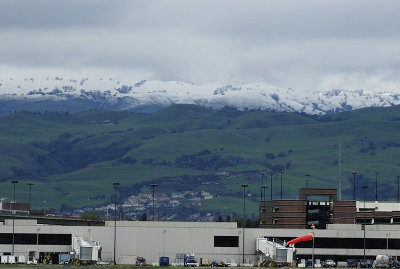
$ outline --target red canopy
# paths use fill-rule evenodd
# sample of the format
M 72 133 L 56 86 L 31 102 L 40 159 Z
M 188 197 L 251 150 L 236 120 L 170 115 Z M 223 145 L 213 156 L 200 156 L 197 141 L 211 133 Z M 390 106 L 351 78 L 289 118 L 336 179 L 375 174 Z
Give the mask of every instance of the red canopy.
M 311 241 L 313 237 L 313 235 L 314 234 L 311 233 L 301 236 L 289 241 L 287 244 L 287 245 L 291 245 L 297 243 L 307 241 Z

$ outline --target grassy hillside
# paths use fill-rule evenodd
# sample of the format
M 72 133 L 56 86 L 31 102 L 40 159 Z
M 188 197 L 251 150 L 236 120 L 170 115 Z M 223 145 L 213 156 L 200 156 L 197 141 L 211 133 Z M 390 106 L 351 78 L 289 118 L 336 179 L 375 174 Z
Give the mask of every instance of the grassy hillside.
M 149 191 L 148 184 L 157 182 L 159 192 L 188 191 L 208 191 L 215 197 L 202 203 L 200 211 L 211 211 L 217 214 L 240 214 L 243 194 L 240 184 L 249 183 L 249 213 L 256 216 L 260 190 L 261 172 L 265 173 L 264 181 L 270 185 L 270 173 L 274 172 L 272 189 L 274 198 L 280 198 L 280 171 L 285 170 L 283 177 L 284 198 L 295 198 L 299 188 L 305 187 L 305 174 L 310 174 L 309 186 L 336 188 L 339 174 L 338 165 L 338 144 L 342 149 L 342 174 L 344 198 L 352 199 L 352 171 L 357 170 L 357 198 L 361 198 L 361 185 L 370 186 L 367 199 L 373 199 L 375 192 L 375 172 L 379 172 L 379 200 L 395 200 L 397 196 L 397 178 L 400 162 L 400 107 L 368 108 L 355 111 L 315 117 L 292 113 L 275 113 L 256 111 L 243 112 L 232 110 L 215 111 L 191 105 L 174 105 L 151 115 L 137 114 L 129 112 L 90 111 L 75 114 L 18 112 L 0 118 L 0 197 L 12 197 L 12 185 L 10 181 L 16 179 L 21 182 L 17 186 L 17 201 L 28 201 L 28 182 L 33 182 L 32 199 L 34 208 L 42 208 L 45 200 L 46 206 L 57 209 L 61 207 L 80 207 L 106 204 L 111 202 L 113 191 L 111 183 L 117 181 L 121 183 L 120 193 L 124 199 L 130 195 Z

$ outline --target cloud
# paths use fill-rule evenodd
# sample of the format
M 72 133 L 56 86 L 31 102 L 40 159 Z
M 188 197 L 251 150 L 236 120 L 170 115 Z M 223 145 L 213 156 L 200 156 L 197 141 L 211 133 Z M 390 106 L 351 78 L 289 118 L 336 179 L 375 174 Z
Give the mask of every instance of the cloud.
M 282 87 L 289 87 L 297 89 L 366 88 L 400 90 L 399 70 L 400 56 L 400 17 L 396 14 L 400 7 L 400 1 L 373 1 L 365 0 L 347 1 L 343 0 L 331 1 L 312 0 L 266 1 L 209 0 L 135 1 L 105 1 L 101 0 L 49 1 L 10 0 L 0 2 L 0 40 L 7 40 L 0 43 L 0 56 L 3 74 L 24 76 L 24 72 L 42 73 L 55 72 L 85 76 L 90 74 L 144 77 L 144 79 L 180 80 L 202 84 L 212 81 L 228 81 L 241 82 L 263 81 Z

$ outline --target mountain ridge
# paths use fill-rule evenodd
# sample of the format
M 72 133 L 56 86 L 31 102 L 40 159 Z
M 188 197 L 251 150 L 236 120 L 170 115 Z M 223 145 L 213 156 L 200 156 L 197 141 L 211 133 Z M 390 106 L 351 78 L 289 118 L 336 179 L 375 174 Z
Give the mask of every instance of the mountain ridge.
M 0 79 L 0 114 L 7 114 L 16 110 L 41 111 L 60 111 L 77 112 L 92 109 L 119 110 L 127 110 L 144 113 L 152 113 L 173 104 L 192 104 L 214 109 L 228 107 L 240 110 L 255 110 L 304 113 L 312 115 L 320 115 L 331 113 L 347 111 L 367 107 L 386 107 L 400 104 L 400 94 L 395 91 L 381 91 L 336 89 L 325 91 L 303 91 L 291 89 L 282 89 L 268 84 L 258 83 L 237 83 L 233 84 L 213 83 L 198 85 L 177 81 L 138 80 L 94 79 L 85 78 L 78 80 L 59 77 L 48 78 L 42 79 L 29 78 L 21 79 Z

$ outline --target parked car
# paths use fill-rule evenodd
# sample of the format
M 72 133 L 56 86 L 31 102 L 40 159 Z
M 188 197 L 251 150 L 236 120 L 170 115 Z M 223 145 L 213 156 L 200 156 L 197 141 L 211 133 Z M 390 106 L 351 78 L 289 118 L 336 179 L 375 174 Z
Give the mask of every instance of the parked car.
M 308 267 L 312 267 L 313 265 L 313 261 L 311 259 L 307 259 L 309 260 L 306 260 L 305 266 Z
M 142 257 L 138 257 L 136 261 L 136 266 L 146 266 L 146 259 Z
M 159 265 L 162 266 L 169 266 L 169 257 L 160 257 L 159 260 Z
M 331 259 L 327 259 L 325 263 L 326 267 L 336 267 L 336 263 Z
M 358 266 L 358 260 L 356 259 L 348 259 L 347 262 L 347 267 L 353 268 L 357 268 Z
M 367 260 L 362 259 L 361 261 L 360 259 L 360 267 L 363 268 L 371 268 L 373 263 L 372 262 L 371 260 L 365 259 Z
M 213 261 L 210 266 L 211 267 L 228 267 L 228 266 L 227 264 L 223 262 L 219 262 Z

